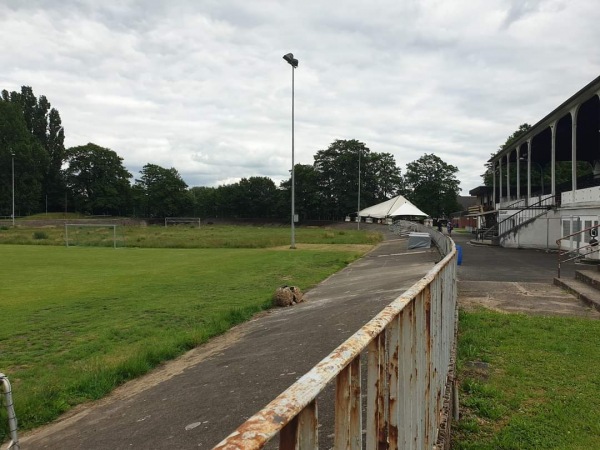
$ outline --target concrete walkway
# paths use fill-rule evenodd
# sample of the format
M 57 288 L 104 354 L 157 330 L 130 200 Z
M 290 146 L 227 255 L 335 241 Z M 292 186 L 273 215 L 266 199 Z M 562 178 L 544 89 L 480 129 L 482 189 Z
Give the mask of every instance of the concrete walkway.
M 57 421 L 21 437 L 22 449 L 163 449 L 210 448 L 289 386 L 390 302 L 428 272 L 440 258 L 436 250 L 406 250 L 406 240 L 389 236 L 387 240 L 366 256 L 328 279 L 306 294 L 306 303 L 289 308 L 269 311 L 173 361 L 162 366 L 148 375 L 125 385 L 103 400 L 78 407 Z M 462 247 L 463 261 L 458 270 L 459 302 L 464 306 L 482 305 L 499 310 L 540 314 L 567 314 L 597 319 L 599 314 L 552 284 L 556 256 L 542 251 L 505 249 L 496 247 L 476 247 L 469 244 L 470 235 L 453 233 L 453 240 Z M 323 408 L 318 412 L 323 425 L 324 448 L 328 448 L 332 437 L 326 432 L 332 420 Z
M 599 319 L 600 313 L 594 309 L 589 307 L 564 290 L 552 284 L 557 272 L 557 254 L 543 250 L 523 249 L 509 249 L 495 246 L 475 245 L 469 242 L 473 235 L 454 233 L 452 237 L 457 245 L 461 245 L 463 252 L 463 263 L 458 269 L 459 306 L 470 307 L 481 305 L 491 309 L 508 312 L 543 315 L 563 315 Z M 561 266 L 562 277 L 573 278 L 577 265 L 572 262 Z
M 67 449 L 162 449 L 211 448 L 305 373 L 394 299 L 427 273 L 441 257 L 436 249 L 407 251 L 405 239 L 390 238 L 363 258 L 326 280 L 306 294 L 306 302 L 289 308 L 272 310 L 167 364 L 146 376 L 122 386 L 107 398 L 95 403 L 80 406 L 54 423 L 22 436 L 22 448 Z M 320 421 L 331 422 L 320 410 Z

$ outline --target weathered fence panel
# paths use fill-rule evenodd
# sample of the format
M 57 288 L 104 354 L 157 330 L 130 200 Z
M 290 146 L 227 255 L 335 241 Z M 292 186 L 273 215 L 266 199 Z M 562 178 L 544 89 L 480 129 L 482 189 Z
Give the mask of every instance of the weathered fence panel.
M 440 427 L 447 429 L 442 423 L 444 402 L 452 388 L 452 366 L 457 322 L 456 251 L 453 241 L 434 230 L 411 224 L 416 230 L 429 232 L 444 258 L 424 277 L 386 307 L 370 321 L 284 392 L 217 445 L 214 449 L 260 449 L 279 432 L 280 449 L 318 449 L 318 432 L 317 397 L 331 381 L 335 380 L 336 391 L 335 404 L 334 448 L 360 450 L 365 446 L 366 450 L 399 449 L 435 449 L 438 444 Z M 365 419 L 363 435 L 363 386 L 366 391 Z M 361 364 L 364 359 L 366 379 L 362 381 Z
M 8 419 L 10 440 L 7 447 L 7 450 L 19 450 L 20 446 L 18 441 L 17 428 L 17 419 L 15 413 L 11 385 L 7 377 L 2 373 L 0 373 L 0 408 L 3 404 L 6 407 Z

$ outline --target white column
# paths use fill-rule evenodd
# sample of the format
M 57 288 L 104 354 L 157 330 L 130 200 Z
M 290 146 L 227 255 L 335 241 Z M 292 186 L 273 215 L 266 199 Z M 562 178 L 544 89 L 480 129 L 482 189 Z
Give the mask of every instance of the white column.
M 493 209 L 496 209 L 496 163 L 492 162 L 493 189 L 492 194 L 492 205 Z
M 498 203 L 502 204 L 503 189 L 503 185 L 502 166 L 502 158 L 501 156 L 498 162 L 499 162 L 499 192 L 500 198 L 498 199 Z
M 506 155 L 507 160 L 506 163 L 506 177 L 507 191 L 506 189 L 507 195 L 507 201 L 510 202 L 510 156 L 509 158 L 510 153 Z
M 531 143 L 531 137 L 527 142 L 527 198 L 528 206 L 531 198 Z
M 593 175 L 594 183 L 597 183 L 600 177 L 600 156 L 597 156 L 594 158 L 593 165 Z M 596 153 L 596 155 L 599 155 L 600 151 L 600 148 L 597 148 Z M 600 101 L 600 91 L 596 93 L 596 95 L 599 99 Z M 599 133 L 600 131 L 600 121 L 599 119 L 598 123 Z
M 579 105 L 571 110 L 572 126 L 572 156 L 571 154 L 572 162 L 572 201 L 575 202 L 575 192 L 577 189 L 577 149 L 576 145 L 577 139 L 577 117 L 578 113 Z
M 551 191 L 552 195 L 556 195 L 556 178 L 555 174 L 556 170 L 556 137 L 557 121 L 555 121 L 550 125 L 551 129 Z
M 516 191 L 517 199 L 519 200 L 521 199 L 520 186 L 520 147 L 519 145 L 516 149 L 516 170 L 517 174 L 516 181 Z

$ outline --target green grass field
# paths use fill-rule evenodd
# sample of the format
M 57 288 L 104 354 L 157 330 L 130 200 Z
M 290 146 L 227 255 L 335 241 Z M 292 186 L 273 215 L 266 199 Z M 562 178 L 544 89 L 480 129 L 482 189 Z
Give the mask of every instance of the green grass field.
M 282 230 L 281 237 L 287 245 L 281 248 L 222 248 L 184 249 L 71 247 L 40 245 L 0 245 L 4 263 L 0 274 L 0 305 L 3 320 L 0 329 L 0 371 L 6 374 L 12 382 L 20 430 L 28 429 L 48 422 L 78 403 L 102 397 L 123 382 L 145 373 L 162 361 L 173 358 L 270 306 L 271 297 L 276 288 L 284 284 L 296 285 L 305 290 L 343 267 L 369 249 L 371 245 L 350 245 L 347 241 L 361 242 L 360 234 L 315 229 L 305 238 L 298 232 L 298 250 L 289 250 L 289 230 Z M 264 244 L 280 238 L 278 232 L 241 227 L 235 230 L 219 230 L 222 239 L 231 242 L 241 236 Z M 6 438 L 7 421 L 3 408 L 0 412 L 0 442 Z M 166 239 L 164 233 L 176 234 L 177 230 L 160 229 L 146 241 Z M 362 233 L 362 244 L 379 240 L 379 236 Z M 182 242 L 189 238 L 185 229 L 178 238 Z M 322 245 L 337 239 L 342 245 Z
M 274 226 L 241 226 L 207 225 L 200 228 L 180 225 L 167 227 L 161 226 L 140 227 L 136 226 L 118 226 L 116 230 L 118 247 L 159 248 L 267 248 L 290 245 L 290 228 Z M 297 227 L 296 232 L 296 242 L 303 244 L 374 244 L 381 241 L 381 234 L 355 230 L 312 227 Z M 8 226 L 0 227 L 0 244 L 37 245 L 49 245 L 60 246 L 65 245 L 65 226 L 31 227 L 24 221 L 14 228 Z M 81 227 L 68 229 L 71 244 L 82 244 L 88 246 L 102 246 L 109 247 L 113 245 L 113 229 L 103 228 Z
M 573 318 L 525 316 L 480 310 L 460 313 L 458 360 L 458 374 L 461 385 L 461 419 L 453 428 L 453 448 L 465 450 L 580 449 L 600 449 L 600 321 Z

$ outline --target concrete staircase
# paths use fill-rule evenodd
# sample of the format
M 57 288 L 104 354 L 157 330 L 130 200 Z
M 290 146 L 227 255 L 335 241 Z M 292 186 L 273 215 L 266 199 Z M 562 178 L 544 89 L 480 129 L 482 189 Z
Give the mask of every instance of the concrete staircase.
M 588 269 L 576 270 L 574 279 L 558 278 L 554 277 L 554 284 L 568 291 L 587 304 L 600 312 L 600 265 L 595 266 Z

